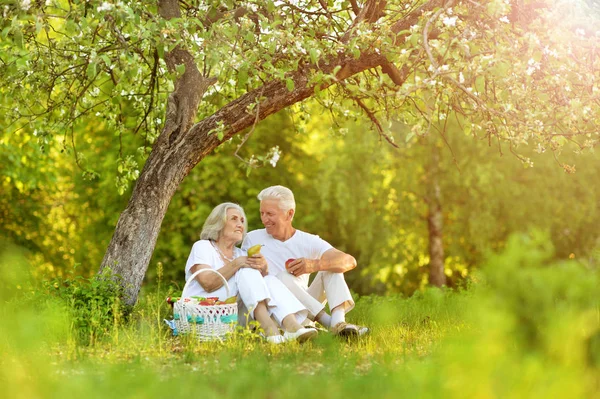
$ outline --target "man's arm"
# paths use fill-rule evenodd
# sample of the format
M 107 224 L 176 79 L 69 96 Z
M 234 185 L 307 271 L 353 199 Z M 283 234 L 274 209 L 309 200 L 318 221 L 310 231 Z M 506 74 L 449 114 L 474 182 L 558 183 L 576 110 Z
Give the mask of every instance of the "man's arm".
M 331 248 L 322 255 L 320 259 L 313 259 L 299 258 L 287 265 L 287 269 L 289 273 L 298 276 L 320 271 L 326 271 L 336 273 L 344 273 L 355 268 L 357 264 L 355 258 L 352 256 L 334 248 Z

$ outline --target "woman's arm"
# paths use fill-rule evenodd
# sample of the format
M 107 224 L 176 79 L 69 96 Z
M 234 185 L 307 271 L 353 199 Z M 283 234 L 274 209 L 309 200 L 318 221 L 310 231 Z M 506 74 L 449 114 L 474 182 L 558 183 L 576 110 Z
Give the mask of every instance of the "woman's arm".
M 204 290 L 210 293 L 222 287 L 224 282 L 218 276 L 213 273 L 201 273 L 195 277 L 195 278 Z M 246 263 L 247 259 L 246 255 L 235 259 L 231 262 L 226 263 L 224 266 L 217 270 L 227 281 L 242 267 L 247 267 Z M 190 273 L 192 274 L 201 269 L 211 269 L 210 265 L 202 264 L 195 264 L 190 269 Z

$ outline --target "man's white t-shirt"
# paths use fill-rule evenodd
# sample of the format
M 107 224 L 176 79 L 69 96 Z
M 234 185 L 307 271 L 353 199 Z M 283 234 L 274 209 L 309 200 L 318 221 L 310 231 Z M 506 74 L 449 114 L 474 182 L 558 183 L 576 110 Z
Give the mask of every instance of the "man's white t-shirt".
M 192 274 L 190 271 L 191 267 L 196 264 L 201 264 L 210 266 L 213 270 L 217 270 L 223 267 L 224 263 L 219 254 L 209 240 L 198 240 L 193 246 L 185 267 L 185 278 L 187 282 Z M 231 296 L 237 295 L 237 286 L 234 275 L 228 281 L 230 291 L 228 296 L 225 285 L 218 289 L 209 293 L 205 291 L 195 278 L 186 290 L 186 296 L 219 297 L 220 300 L 224 300 Z M 233 258 L 245 255 L 245 252 L 234 246 Z
M 268 264 L 269 275 L 276 275 L 285 270 L 285 264 L 286 260 L 291 259 L 305 258 L 310 259 L 320 259 L 325 252 L 333 247 L 329 243 L 322 239 L 317 235 L 310 234 L 299 230 L 295 231 L 294 235 L 285 241 L 281 241 L 274 238 L 266 232 L 266 229 L 259 229 L 248 233 L 242 245 L 244 251 L 253 246 L 258 244 L 262 244 L 261 252 L 266 259 Z M 309 274 L 305 274 L 300 277 L 304 280 L 307 287 L 309 279 Z

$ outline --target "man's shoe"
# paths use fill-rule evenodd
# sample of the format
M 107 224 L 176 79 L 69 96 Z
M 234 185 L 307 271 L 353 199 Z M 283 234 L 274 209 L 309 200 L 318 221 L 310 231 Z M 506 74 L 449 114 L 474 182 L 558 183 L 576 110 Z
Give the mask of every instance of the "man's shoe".
M 369 334 L 370 334 L 370 330 L 368 327 L 364 326 L 357 326 L 359 325 L 355 326 L 358 328 L 358 336 L 363 337 L 361 336 L 365 336 Z
M 281 344 L 286 342 L 286 340 L 284 336 L 280 335 L 272 335 L 274 336 L 270 336 L 266 337 L 266 341 L 271 344 L 275 344 L 276 345 Z
M 291 341 L 295 340 L 301 343 L 302 342 L 309 340 L 315 337 L 318 333 L 315 328 L 301 328 L 295 332 L 284 332 L 283 337 L 285 341 Z
M 359 335 L 359 330 L 357 326 L 345 322 L 341 322 L 332 327 L 331 331 L 334 335 L 347 338 L 357 336 Z

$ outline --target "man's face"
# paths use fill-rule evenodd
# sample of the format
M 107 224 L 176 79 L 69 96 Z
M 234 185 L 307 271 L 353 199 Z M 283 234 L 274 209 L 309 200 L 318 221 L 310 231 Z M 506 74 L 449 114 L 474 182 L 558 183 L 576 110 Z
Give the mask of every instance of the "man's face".
M 292 223 L 293 210 L 283 211 L 280 207 L 280 201 L 277 199 L 263 199 L 260 204 L 260 212 L 261 220 L 266 229 L 267 233 L 277 239 L 283 237 L 285 230 L 291 227 Z

